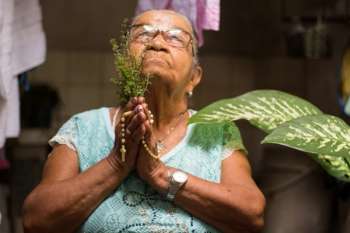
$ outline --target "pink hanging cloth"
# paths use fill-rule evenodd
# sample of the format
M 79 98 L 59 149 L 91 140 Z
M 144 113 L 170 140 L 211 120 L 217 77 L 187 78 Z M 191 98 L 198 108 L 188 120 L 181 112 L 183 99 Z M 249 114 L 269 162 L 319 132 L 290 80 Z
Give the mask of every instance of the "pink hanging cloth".
M 213 30 L 218 31 L 220 22 L 220 0 L 163 0 L 139 0 L 136 10 L 136 14 L 152 9 L 170 9 L 178 12 L 188 17 L 192 24 L 196 33 L 198 41 L 198 45 L 200 46 L 204 45 L 203 30 Z

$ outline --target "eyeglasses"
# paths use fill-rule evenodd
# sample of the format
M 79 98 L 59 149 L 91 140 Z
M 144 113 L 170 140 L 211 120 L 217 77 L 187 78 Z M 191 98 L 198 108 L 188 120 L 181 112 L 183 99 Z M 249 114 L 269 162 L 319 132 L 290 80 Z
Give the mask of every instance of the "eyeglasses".
M 154 25 L 144 24 L 140 24 L 136 25 L 132 25 L 131 28 L 130 33 L 130 37 L 131 41 L 134 41 L 142 43 L 148 43 L 152 40 L 159 34 L 161 34 L 165 42 L 169 45 L 173 47 L 180 48 L 187 48 L 192 41 L 193 39 L 191 34 L 190 33 L 179 28 L 173 28 L 164 30 Z

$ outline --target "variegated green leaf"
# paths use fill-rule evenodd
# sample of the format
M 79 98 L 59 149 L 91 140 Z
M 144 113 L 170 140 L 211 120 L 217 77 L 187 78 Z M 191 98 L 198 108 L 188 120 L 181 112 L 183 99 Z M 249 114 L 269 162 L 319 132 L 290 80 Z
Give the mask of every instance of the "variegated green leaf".
M 343 181 L 350 182 L 350 165 L 349 160 L 346 159 L 342 157 L 339 157 L 327 155 L 309 154 L 315 160 L 326 170 L 328 174 L 339 179 Z
M 283 145 L 306 152 L 312 153 L 309 155 L 314 159 L 331 175 L 341 180 L 350 182 L 350 128 L 340 119 L 333 116 L 325 115 L 316 107 L 310 103 L 300 98 L 280 91 L 270 90 L 259 90 L 250 92 L 235 98 L 220 100 L 204 108 L 191 117 L 190 123 L 207 123 L 230 122 L 242 119 L 248 120 L 252 124 L 268 133 L 273 132 L 265 138 L 263 143 L 271 143 Z
M 214 148 L 219 144 L 222 143 L 225 148 L 230 149 L 243 150 L 246 154 L 248 153 L 242 141 L 239 129 L 235 124 L 236 123 L 228 123 L 204 124 L 194 124 L 193 129 L 191 136 L 189 140 L 189 144 L 193 146 L 198 146 L 205 150 L 209 151 Z
M 319 114 L 322 112 L 317 107 L 306 101 L 296 96 L 294 96 L 284 92 L 273 90 L 256 90 L 231 99 L 226 99 L 218 101 L 204 108 L 191 117 L 190 123 L 206 123 L 229 122 L 241 119 L 247 120 L 252 124 L 266 132 L 270 132 L 279 125 L 290 120 L 303 116 Z
M 328 115 L 319 115 L 315 116 L 307 116 L 292 120 L 278 127 L 269 135 L 263 140 L 263 143 L 270 143 L 279 144 L 306 152 L 313 153 L 309 155 L 315 160 L 332 176 L 344 181 L 350 182 L 350 127 L 342 120 L 334 116 Z
M 324 115 L 309 116 L 301 117 L 290 121 L 282 125 L 277 128 L 263 140 L 263 143 L 271 143 L 283 145 L 306 152 L 317 154 L 334 156 L 339 157 L 350 158 L 350 128 L 344 121 L 337 117 L 323 114 Z

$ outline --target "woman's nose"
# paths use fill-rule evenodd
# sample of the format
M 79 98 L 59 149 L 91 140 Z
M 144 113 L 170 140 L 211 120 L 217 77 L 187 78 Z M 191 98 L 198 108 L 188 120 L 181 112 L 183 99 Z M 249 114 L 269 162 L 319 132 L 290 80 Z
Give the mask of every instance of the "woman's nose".
M 149 41 L 149 46 L 153 47 L 154 49 L 159 50 L 165 49 L 166 45 L 166 42 L 163 37 L 161 33 L 159 33 L 153 37 L 154 38 Z

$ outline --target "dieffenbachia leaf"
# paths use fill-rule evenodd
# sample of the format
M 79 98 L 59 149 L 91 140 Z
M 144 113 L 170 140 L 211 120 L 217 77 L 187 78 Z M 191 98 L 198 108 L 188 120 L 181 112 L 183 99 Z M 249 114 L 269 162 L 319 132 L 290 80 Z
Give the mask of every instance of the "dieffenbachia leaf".
M 329 155 L 324 155 L 310 154 L 311 157 L 315 160 L 326 170 L 328 174 L 339 179 L 343 181 L 350 182 L 350 161 L 342 157 L 331 156 Z
M 256 90 L 231 99 L 226 99 L 218 101 L 204 108 L 191 117 L 190 123 L 205 123 L 207 124 L 223 122 L 231 122 L 242 119 L 248 120 L 253 125 L 270 134 L 264 139 L 263 143 L 270 143 L 279 144 L 306 152 L 314 159 L 331 175 L 341 180 L 350 182 L 350 128 L 340 119 L 333 116 L 325 115 L 315 106 L 308 102 L 298 97 L 280 91 L 270 90 Z
M 262 143 L 271 143 L 283 145 L 306 152 L 318 154 L 323 154 L 341 157 L 350 158 L 350 128 L 344 121 L 337 117 L 324 114 L 323 115 L 307 116 L 292 120 L 278 127 L 264 139 Z
M 191 136 L 189 140 L 189 144 L 193 146 L 198 146 L 207 151 L 217 147 L 221 142 L 225 149 L 232 149 L 241 150 L 248 153 L 242 141 L 239 129 L 235 124 L 236 123 L 228 123 L 204 124 L 194 124 L 193 129 Z
M 321 114 L 321 111 L 315 106 L 299 97 L 284 92 L 273 90 L 257 90 L 242 95 L 235 98 L 221 100 L 213 103 L 199 111 L 190 118 L 190 123 L 207 123 L 230 122 L 242 119 L 248 120 L 252 124 L 257 127 L 266 132 L 270 132 L 279 125 L 296 118 L 309 115 Z
M 344 121 L 337 117 L 329 115 L 318 115 L 314 116 L 307 116 L 292 120 L 278 127 L 264 139 L 262 143 L 270 143 L 282 145 L 309 153 L 313 153 L 312 157 L 331 175 L 345 181 L 350 181 L 350 128 Z

